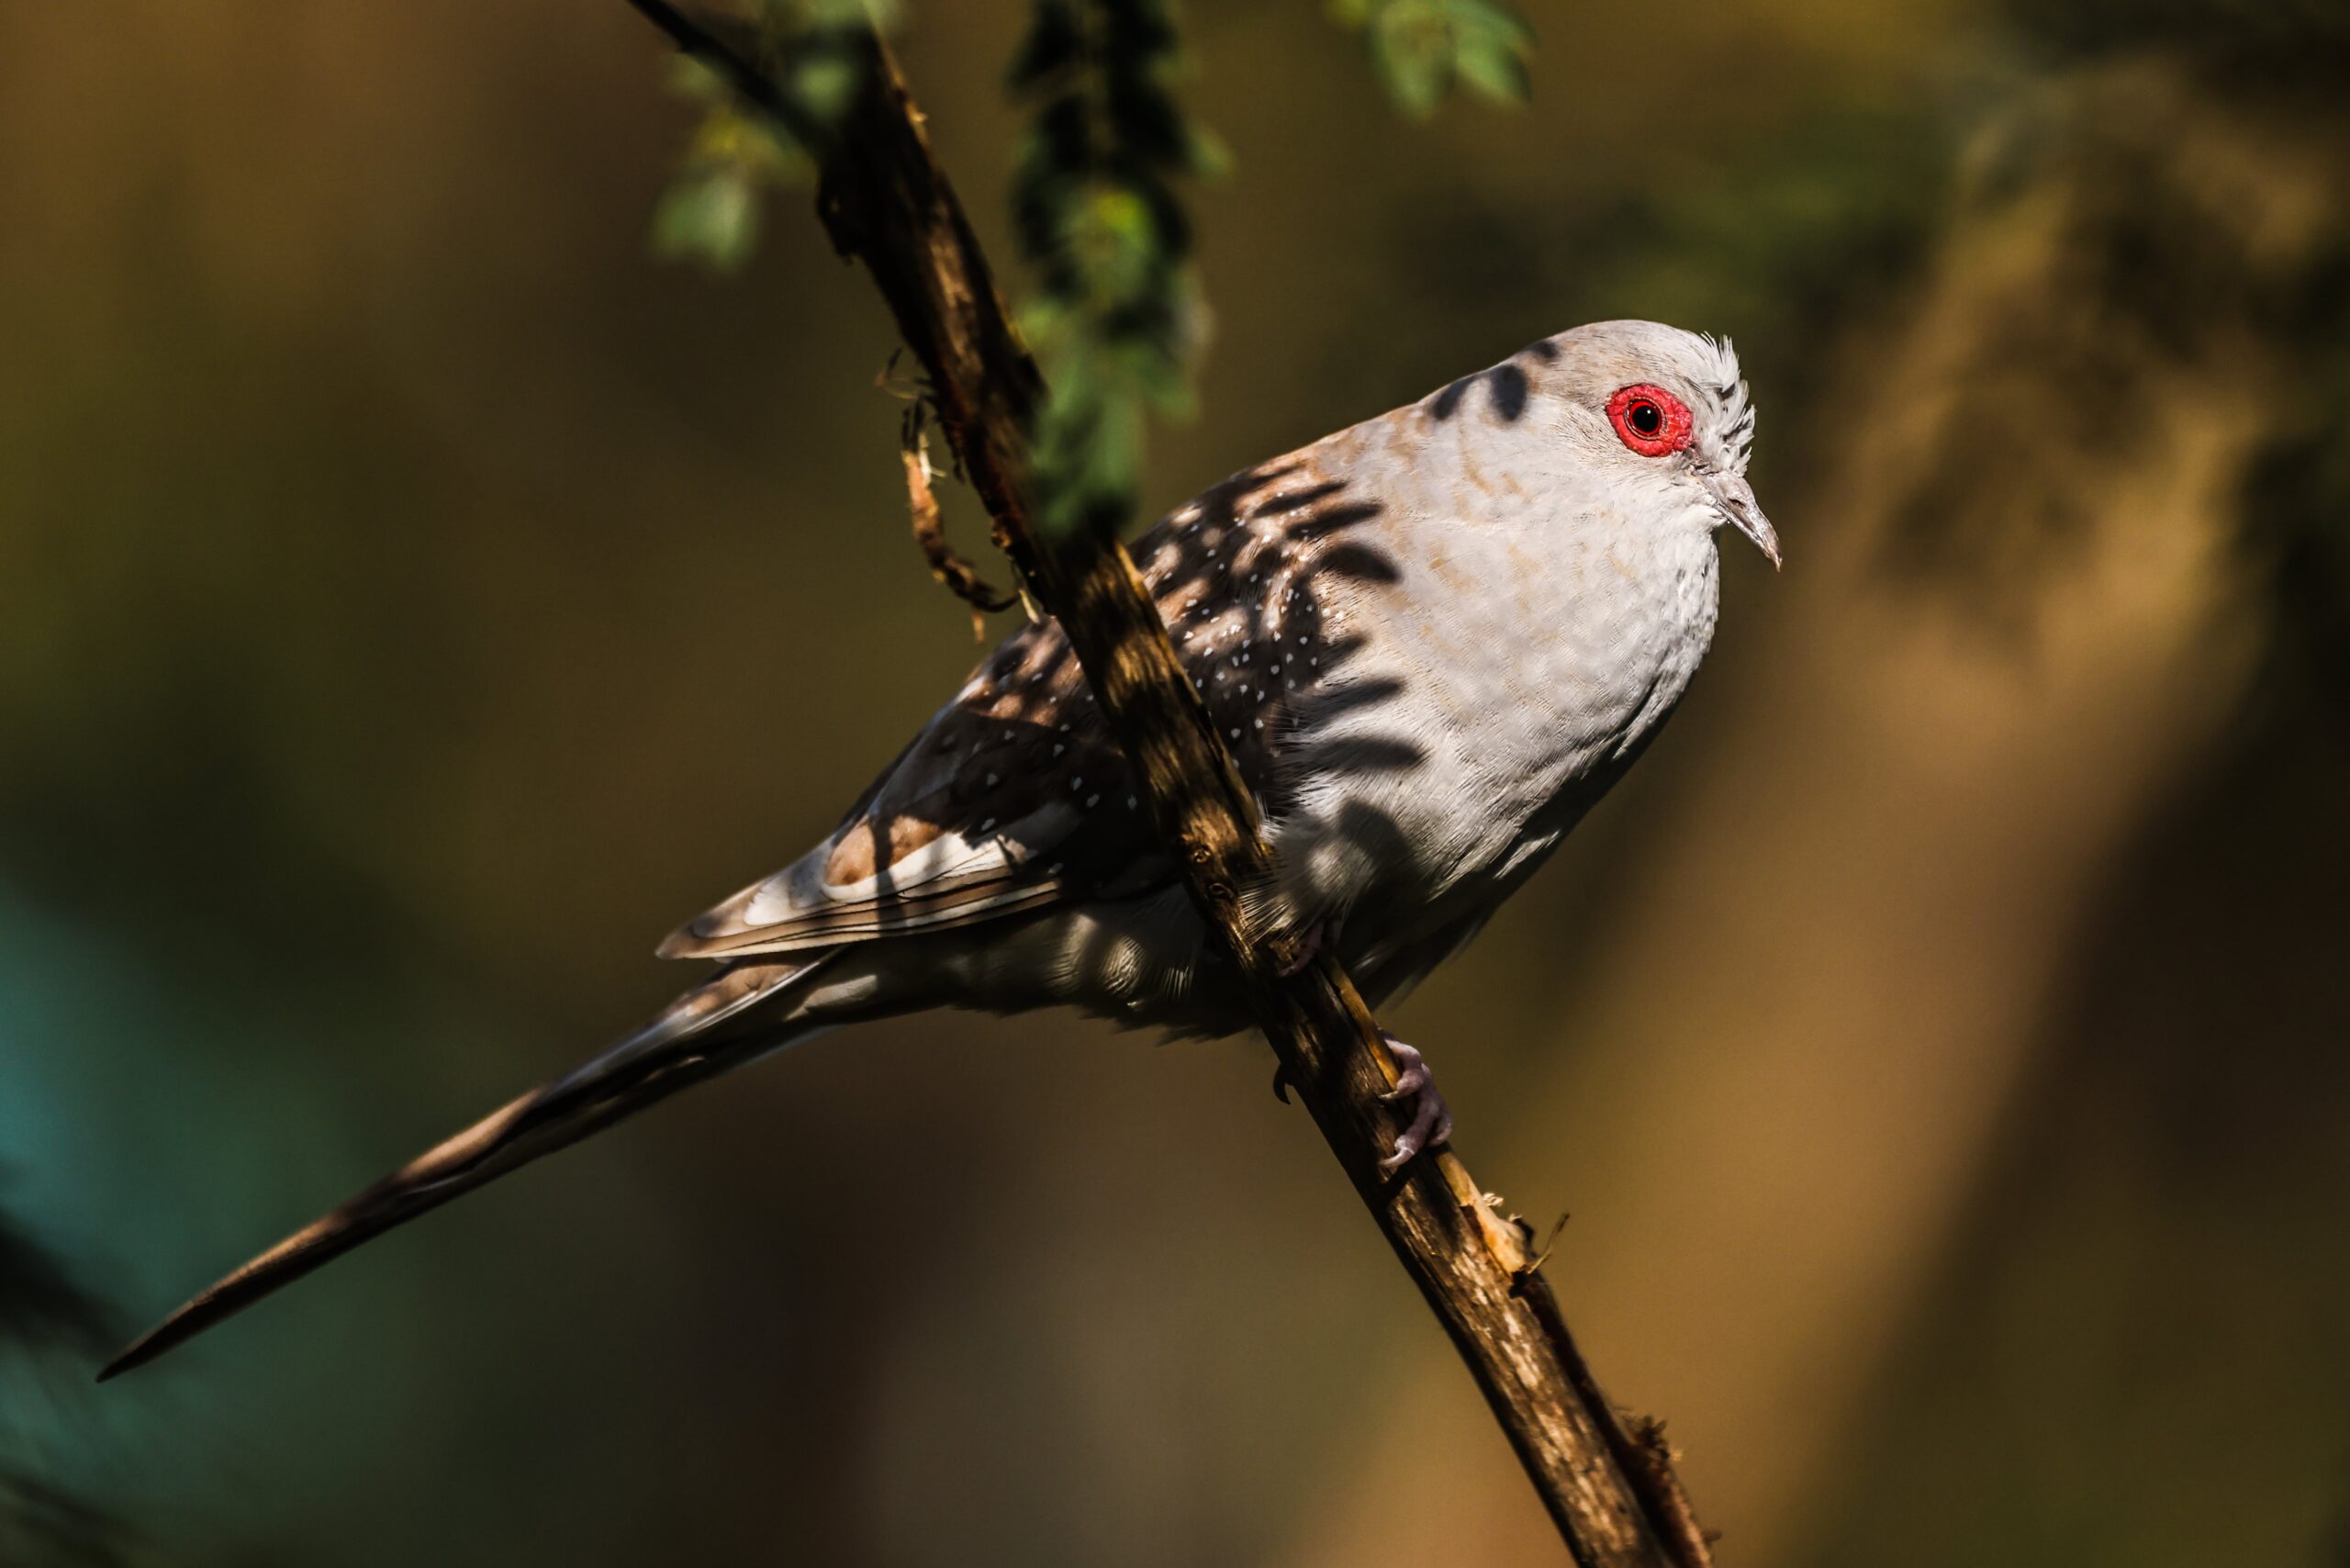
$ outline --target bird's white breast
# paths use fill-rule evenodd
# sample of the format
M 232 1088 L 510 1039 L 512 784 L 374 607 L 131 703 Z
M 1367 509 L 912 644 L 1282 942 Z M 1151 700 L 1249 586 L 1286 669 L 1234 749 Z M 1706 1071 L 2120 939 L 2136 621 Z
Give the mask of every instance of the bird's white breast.
M 1292 740 L 1310 774 L 1290 822 L 1277 825 L 1315 851 L 1294 858 L 1337 885 L 1298 892 L 1300 902 L 1377 903 L 1392 930 L 1442 924 L 1501 895 L 1612 779 L 1681 697 L 1709 644 L 1717 614 L 1718 560 L 1707 517 L 1670 486 L 1624 503 L 1561 483 L 1463 484 L 1422 453 L 1413 478 L 1387 488 L 1397 503 L 1372 526 L 1394 573 L 1335 600 L 1329 608 L 1333 637 L 1360 641 L 1337 681 L 1301 711 Z M 1332 850 L 1334 834 L 1353 853 Z

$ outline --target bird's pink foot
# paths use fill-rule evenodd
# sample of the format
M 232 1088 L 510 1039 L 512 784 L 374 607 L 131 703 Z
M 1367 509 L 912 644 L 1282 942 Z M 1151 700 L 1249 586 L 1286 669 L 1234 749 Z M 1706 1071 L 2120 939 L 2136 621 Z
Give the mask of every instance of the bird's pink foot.
M 1310 967 L 1319 956 L 1325 946 L 1335 935 L 1331 922 L 1318 920 L 1297 933 L 1290 958 L 1280 966 L 1279 972 L 1283 979 L 1292 978 Z
M 1393 1152 L 1380 1163 L 1382 1171 L 1392 1175 L 1420 1153 L 1448 1141 L 1453 1126 L 1448 1105 L 1436 1088 L 1422 1053 L 1392 1035 L 1382 1032 L 1382 1036 L 1398 1065 L 1399 1074 L 1395 1087 L 1380 1097 L 1384 1103 L 1410 1104 L 1411 1120 L 1398 1137 Z

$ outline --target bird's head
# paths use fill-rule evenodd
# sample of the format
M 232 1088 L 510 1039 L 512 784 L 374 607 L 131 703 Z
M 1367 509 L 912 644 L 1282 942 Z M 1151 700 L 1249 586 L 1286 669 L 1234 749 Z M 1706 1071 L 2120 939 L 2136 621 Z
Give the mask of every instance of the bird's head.
M 1748 537 L 1776 567 L 1782 561 L 1778 540 L 1744 476 L 1755 416 L 1730 343 L 1653 322 L 1624 320 L 1579 327 L 1537 344 L 1528 353 L 1547 361 L 1539 375 L 1553 430 L 1572 444 L 1578 462 L 1605 477 L 1612 487 L 1642 491 L 1662 487 L 1693 504 L 1672 510 L 1713 529 L 1728 523 Z

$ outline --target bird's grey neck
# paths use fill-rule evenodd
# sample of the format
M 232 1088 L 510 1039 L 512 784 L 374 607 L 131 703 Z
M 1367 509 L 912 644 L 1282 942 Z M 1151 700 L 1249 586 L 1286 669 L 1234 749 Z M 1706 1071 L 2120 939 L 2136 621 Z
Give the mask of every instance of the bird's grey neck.
M 1719 557 L 1713 532 L 1691 530 L 1684 533 L 1662 554 L 1661 565 L 1669 568 L 1670 579 L 1658 586 L 1669 597 L 1668 633 L 1656 651 L 1652 683 L 1631 720 L 1622 749 L 1628 760 L 1671 712 L 1686 690 L 1708 648 L 1718 622 Z

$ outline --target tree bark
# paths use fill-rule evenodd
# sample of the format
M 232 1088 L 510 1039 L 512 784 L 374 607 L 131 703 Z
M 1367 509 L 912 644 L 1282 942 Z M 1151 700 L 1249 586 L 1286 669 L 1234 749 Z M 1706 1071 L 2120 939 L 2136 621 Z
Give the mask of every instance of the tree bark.
M 866 264 L 922 367 L 945 433 L 1004 548 L 1040 604 L 1059 621 L 1197 905 L 1225 943 L 1282 1070 L 1475 1378 L 1576 1562 L 1587 1568 L 1704 1568 L 1711 1558 L 1662 1443 L 1647 1429 L 1637 1439 L 1601 1395 L 1538 1268 L 1527 1231 L 1443 1149 L 1414 1159 L 1392 1178 L 1379 1169 L 1393 1119 L 1379 1097 L 1397 1083 L 1397 1068 L 1346 971 L 1327 954 L 1287 979 L 1295 934 L 1257 932 L 1244 916 L 1240 891 L 1270 870 L 1256 804 L 1186 676 L 1153 603 L 1123 545 L 1106 537 L 1043 538 L 1030 526 L 1026 435 L 1043 381 L 1011 325 L 986 259 L 927 140 L 923 121 L 885 43 L 868 36 L 866 89 L 841 123 L 813 133 L 753 59 L 663 0 L 630 0 L 655 25 L 820 154 L 819 215 L 838 251 Z

